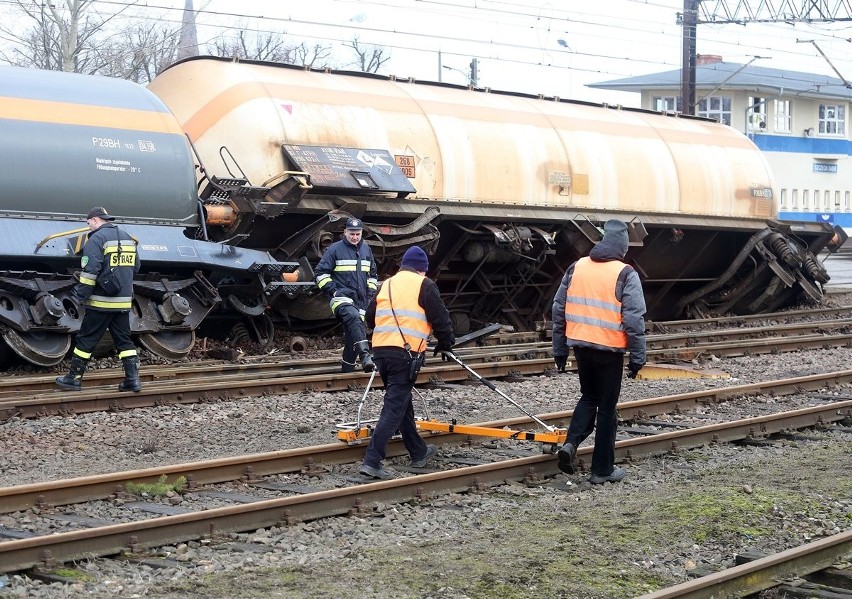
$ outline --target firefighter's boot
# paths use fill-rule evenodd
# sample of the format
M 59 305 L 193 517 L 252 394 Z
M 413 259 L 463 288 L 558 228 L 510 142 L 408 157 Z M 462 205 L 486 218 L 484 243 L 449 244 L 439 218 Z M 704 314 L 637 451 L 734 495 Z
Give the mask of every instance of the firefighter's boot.
M 375 370 L 375 366 L 372 354 L 370 350 L 370 345 L 368 340 L 362 340 L 354 344 L 354 348 L 360 357 L 362 368 L 364 372 L 371 372 Z
M 71 357 L 71 363 L 69 373 L 61 377 L 55 378 L 55 383 L 64 390 L 80 391 L 82 378 L 86 370 L 87 361 L 77 355 Z
M 141 385 L 139 377 L 139 360 L 138 356 L 132 356 L 122 359 L 125 375 L 125 380 L 118 385 L 118 390 L 122 392 L 128 391 L 137 392 L 141 392 Z

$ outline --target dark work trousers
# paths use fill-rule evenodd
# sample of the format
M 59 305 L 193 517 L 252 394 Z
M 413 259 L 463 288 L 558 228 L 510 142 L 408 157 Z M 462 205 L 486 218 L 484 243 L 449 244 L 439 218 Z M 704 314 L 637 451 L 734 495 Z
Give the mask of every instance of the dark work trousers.
M 357 353 L 354 348 L 354 344 L 358 342 L 366 339 L 366 329 L 358 308 L 353 304 L 342 304 L 335 312 L 335 316 L 342 322 L 344 330 L 344 346 L 342 358 L 346 363 L 355 364 Z
M 107 311 L 95 310 L 88 308 L 85 312 L 80 329 L 76 336 L 75 347 L 86 353 L 91 353 L 95 348 L 106 330 L 109 329 L 118 353 L 127 350 L 135 349 L 130 332 L 130 326 L 129 311 Z
M 372 434 L 364 459 L 364 464 L 377 469 L 385 457 L 387 444 L 396 432 L 400 432 L 405 447 L 413 460 L 421 459 L 427 452 L 426 444 L 417 432 L 412 401 L 412 389 L 415 381 L 409 379 L 410 369 L 407 361 L 403 358 L 377 357 L 374 360 L 385 386 L 385 393 L 383 405 L 378 422 Z
M 617 424 L 616 406 L 621 390 L 624 355 L 620 352 L 600 350 L 581 347 L 574 347 L 580 383 L 581 397 L 574 410 L 567 434 L 567 441 L 576 447 L 595 430 L 594 449 L 591 470 L 592 474 L 607 476 L 613 472 L 615 455 L 614 448 Z

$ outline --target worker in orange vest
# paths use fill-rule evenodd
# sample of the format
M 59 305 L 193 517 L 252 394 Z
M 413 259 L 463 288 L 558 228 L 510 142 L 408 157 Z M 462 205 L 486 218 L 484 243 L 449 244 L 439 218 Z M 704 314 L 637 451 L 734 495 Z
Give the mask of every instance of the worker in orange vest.
M 552 312 L 553 330 L 552 340 L 554 361 L 559 371 L 564 373 L 570 347 L 574 349 L 579 377 L 581 395 L 572 417 L 564 446 L 557 452 L 559 469 L 568 474 L 574 474 L 577 447 L 595 430 L 594 450 L 589 481 L 593 484 L 621 481 L 625 475 L 624 469 L 614 466 L 617 419 L 616 404 L 620 395 L 624 352 L 629 351 L 627 377 L 633 379 L 646 362 L 646 346 L 644 316 L 646 309 L 640 278 L 635 270 L 623 261 L 628 249 L 627 225 L 618 219 L 605 222 L 603 238 L 586 257 L 581 258 L 568 268 L 554 299 Z
M 419 247 L 414 246 L 405 251 L 398 274 L 383 282 L 378 293 L 367 308 L 366 321 L 373 330 L 372 340 L 374 360 L 386 390 L 380 417 L 372 433 L 360 471 L 362 475 L 379 479 L 393 478 L 393 472 L 382 467 L 387 444 L 398 430 L 411 459 L 411 467 L 425 467 L 437 451 L 436 445 L 426 444 L 417 432 L 412 401 L 412 391 L 420 368 L 424 363 L 428 336 L 433 333 L 438 342 L 433 353 L 451 352 L 455 339 L 449 314 L 435 283 L 425 276 L 429 266 L 427 254 Z

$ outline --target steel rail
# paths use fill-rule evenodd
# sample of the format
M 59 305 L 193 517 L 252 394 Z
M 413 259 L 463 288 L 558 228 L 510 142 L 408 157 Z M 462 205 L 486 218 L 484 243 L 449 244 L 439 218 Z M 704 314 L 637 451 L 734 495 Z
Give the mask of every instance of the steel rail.
M 207 485 L 243 479 L 250 480 L 259 476 L 308 470 L 322 464 L 352 463 L 362 456 L 363 448 L 357 445 L 349 446 L 340 442 L 324 445 L 130 471 L 0 488 L 0 513 L 10 513 L 36 507 L 47 507 L 106 498 L 123 489 L 127 483 L 155 483 L 165 474 L 169 483 L 184 475 L 190 485 Z M 679 411 L 744 396 L 763 394 L 786 395 L 822 389 L 852 382 L 852 370 L 843 371 L 691 392 L 619 403 L 617 407 L 619 420 L 627 421 Z M 475 426 L 493 428 L 522 428 L 533 424 L 527 416 L 480 423 Z M 429 441 L 441 445 L 462 444 L 471 438 L 464 434 L 435 433 L 428 435 Z M 538 415 L 546 422 L 565 426 L 572 418 L 573 410 Z M 396 441 L 389 444 L 387 451 L 389 457 L 405 454 L 405 449 Z M 625 447 L 624 458 L 632 450 L 629 442 Z M 581 458 L 589 449 L 581 448 L 577 453 Z M 759 431 L 748 431 L 755 436 Z M 712 435 L 706 441 L 715 441 Z M 671 439 L 677 441 L 676 434 Z
M 109 555 L 156 546 L 213 537 L 218 533 L 237 532 L 337 515 L 367 513 L 372 503 L 424 499 L 432 495 L 481 489 L 513 479 L 535 480 L 556 472 L 556 461 L 552 455 L 539 455 L 349 487 L 196 512 L 10 541 L 0 543 L 0 568 L 8 573 L 40 565 L 51 567 L 55 562 Z M 617 442 L 616 451 L 619 456 L 647 455 L 670 450 L 674 442 L 683 448 L 704 445 L 709 436 L 728 440 L 748 437 L 757 427 L 765 434 L 840 420 L 847 417 L 852 406 L 852 399 L 833 404 L 806 408 L 790 412 L 747 419 Z M 592 447 L 580 449 L 579 454 L 591 453 Z
M 709 597 L 744 597 L 776 586 L 785 579 L 804 576 L 823 569 L 852 556 L 852 529 L 844 532 L 750 562 L 680 584 L 643 595 L 636 599 L 705 599 Z
M 207 360 L 196 361 L 186 365 L 148 367 L 140 370 L 140 379 L 146 384 L 190 378 L 217 376 L 239 378 L 262 376 L 265 371 L 280 375 L 282 371 L 291 371 L 303 374 L 339 373 L 339 361 L 337 357 L 304 359 L 298 360 L 292 358 L 280 359 L 263 356 L 254 356 L 235 363 Z M 704 339 L 738 340 L 756 337 L 777 337 L 780 332 L 788 336 L 790 332 L 838 329 L 852 327 L 852 319 L 845 318 L 837 320 L 830 320 L 788 324 L 776 324 L 759 327 L 656 334 L 647 335 L 649 348 L 669 349 L 694 345 Z M 510 341 L 518 335 L 528 338 L 528 334 L 495 334 L 487 340 L 503 339 L 506 343 L 498 347 L 491 345 L 478 348 L 460 348 L 455 352 L 469 361 L 490 360 L 525 352 L 549 352 L 549 342 L 538 339 L 518 343 Z M 35 375 L 31 376 L 9 376 L 0 381 L 0 399 L 45 391 L 55 391 L 54 375 Z M 119 368 L 90 370 L 86 375 L 86 382 L 104 386 L 115 384 L 123 380 L 123 371 Z M 777 318 L 788 313 L 777 313 Z M 851 308 L 843 308 L 847 314 Z M 700 321 L 684 321 L 694 323 Z
M 300 370 L 293 362 L 275 365 L 264 372 L 247 371 L 240 375 L 234 371 L 217 377 L 205 372 L 194 378 L 167 379 L 146 383 L 140 393 L 121 393 L 114 389 L 95 385 L 74 393 L 56 391 L 42 394 L 26 395 L 18 384 L 17 390 L 0 397 L 0 421 L 14 417 L 26 418 L 109 410 L 113 411 L 163 405 L 208 402 L 267 394 L 349 391 L 364 388 L 367 375 L 359 372 L 343 373 L 321 368 Z M 674 349 L 652 349 L 647 352 L 652 362 L 678 360 L 689 361 L 710 353 L 717 355 L 754 355 L 811 348 L 824 348 L 852 345 L 852 334 L 816 335 L 792 338 L 766 338 L 750 341 L 741 340 L 690 346 Z M 532 356 L 549 356 L 549 344 L 538 343 L 503 347 L 492 351 L 480 349 L 463 353 L 465 360 L 476 364 L 480 373 L 491 378 L 539 374 L 553 370 L 552 358 Z M 417 385 L 470 380 L 469 374 L 460 366 L 450 363 L 423 367 L 418 376 Z M 569 370 L 574 368 L 573 360 L 568 362 Z M 375 386 L 382 387 L 380 379 Z
M 732 324 L 754 322 L 802 317 L 811 318 L 817 315 L 847 315 L 852 313 L 852 306 L 843 306 L 832 308 L 804 308 L 804 309 L 770 313 L 699 319 L 690 319 L 667 321 L 646 321 L 647 332 L 668 331 L 680 328 L 708 325 L 716 327 L 722 324 Z

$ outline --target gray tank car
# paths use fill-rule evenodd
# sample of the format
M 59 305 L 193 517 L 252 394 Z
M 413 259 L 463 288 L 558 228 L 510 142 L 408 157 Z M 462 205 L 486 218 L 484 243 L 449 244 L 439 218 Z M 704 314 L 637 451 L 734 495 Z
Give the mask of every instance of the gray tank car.
M 131 329 L 141 345 L 155 353 L 172 359 L 188 354 L 199 326 L 210 315 L 261 322 L 257 330 L 269 333 L 264 314 L 269 300 L 281 293 L 298 294 L 298 264 L 277 262 L 267 252 L 205 240 L 191 147 L 176 119 L 158 98 L 142 86 L 118 79 L 0 66 L 0 309 L 1 365 L 9 358 L 9 349 L 30 362 L 47 367 L 63 360 L 83 317 L 71 294 L 88 230 L 84 218 L 91 206 L 104 206 L 137 241 L 143 267 L 135 282 Z

